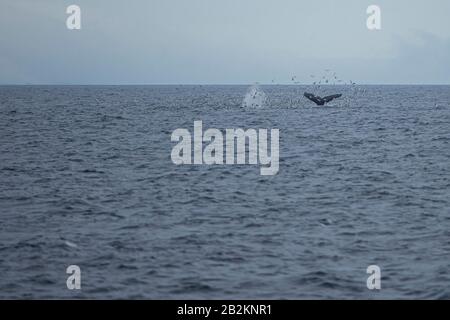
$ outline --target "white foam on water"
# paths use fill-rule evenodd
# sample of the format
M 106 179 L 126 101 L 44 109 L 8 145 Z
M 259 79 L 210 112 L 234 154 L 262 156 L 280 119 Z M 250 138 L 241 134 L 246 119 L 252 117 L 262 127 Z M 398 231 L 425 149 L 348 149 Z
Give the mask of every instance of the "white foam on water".
M 66 246 L 73 248 L 77 248 L 78 246 L 74 243 L 66 240 L 65 243 Z

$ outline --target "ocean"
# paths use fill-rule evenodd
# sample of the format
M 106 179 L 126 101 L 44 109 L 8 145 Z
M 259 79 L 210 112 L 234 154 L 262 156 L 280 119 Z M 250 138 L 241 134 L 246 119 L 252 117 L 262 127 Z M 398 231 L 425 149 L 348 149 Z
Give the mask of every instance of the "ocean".
M 260 86 L 266 99 L 255 106 L 242 104 L 250 86 L 0 86 L 0 298 L 197 299 L 395 299 L 399 298 L 450 299 L 450 86 L 330 86 L 320 89 L 326 93 L 344 92 L 344 96 L 323 107 L 317 107 L 302 96 L 306 90 L 322 93 L 318 88 L 289 85 Z M 280 132 L 280 154 L 279 173 L 262 177 L 259 165 L 175 165 L 171 159 L 171 133 L 178 128 L 192 129 L 196 120 L 202 120 L 204 128 L 278 128 Z M 81 290 L 68 290 L 66 268 L 75 264 L 81 269 Z M 375 264 L 381 269 L 381 290 L 369 290 L 367 268 Z

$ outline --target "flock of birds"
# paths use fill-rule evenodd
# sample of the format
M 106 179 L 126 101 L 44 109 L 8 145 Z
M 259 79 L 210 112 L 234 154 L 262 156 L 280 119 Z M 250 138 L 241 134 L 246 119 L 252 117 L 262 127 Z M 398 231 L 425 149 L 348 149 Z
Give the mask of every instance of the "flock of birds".
M 366 89 L 356 87 L 356 83 L 351 80 L 344 80 L 339 77 L 336 72 L 326 68 L 321 75 L 316 75 L 312 74 L 308 77 L 312 80 L 307 89 L 315 94 L 313 95 L 322 95 L 325 88 L 328 90 L 334 86 L 338 86 L 340 91 L 344 89 L 345 93 L 344 97 L 348 103 L 348 97 L 353 96 L 360 91 L 364 91 Z M 260 107 L 266 102 L 266 95 L 259 86 L 257 82 L 255 85 L 251 86 L 244 98 L 243 106 L 254 107 Z M 300 87 L 297 90 L 301 90 L 301 83 L 296 75 L 292 75 L 290 78 L 291 83 Z M 296 101 L 290 100 L 290 104 L 298 105 L 298 98 L 304 95 L 299 91 L 296 94 Z M 272 78 L 271 83 L 273 85 L 280 85 Z M 303 90 L 304 86 L 302 86 Z
M 312 75 L 308 76 L 313 80 L 312 85 L 316 86 L 327 85 L 347 85 L 345 84 L 352 85 L 356 85 L 356 83 L 351 80 L 347 81 L 340 79 L 337 75 L 337 73 L 329 69 L 324 69 L 325 73 L 321 76 L 316 77 L 316 75 Z M 301 82 L 297 80 L 297 76 L 294 74 L 291 78 L 291 82 L 294 84 L 299 85 L 301 84 Z M 271 82 L 271 83 L 275 85 L 275 81 L 273 78 Z

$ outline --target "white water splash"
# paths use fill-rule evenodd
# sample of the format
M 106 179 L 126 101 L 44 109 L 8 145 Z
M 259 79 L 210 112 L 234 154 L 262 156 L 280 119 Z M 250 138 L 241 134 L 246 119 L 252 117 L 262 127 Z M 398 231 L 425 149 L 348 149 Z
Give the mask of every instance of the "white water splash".
M 248 90 L 243 100 L 242 107 L 263 107 L 266 102 L 267 98 L 267 96 L 263 90 L 257 85 L 252 85 Z

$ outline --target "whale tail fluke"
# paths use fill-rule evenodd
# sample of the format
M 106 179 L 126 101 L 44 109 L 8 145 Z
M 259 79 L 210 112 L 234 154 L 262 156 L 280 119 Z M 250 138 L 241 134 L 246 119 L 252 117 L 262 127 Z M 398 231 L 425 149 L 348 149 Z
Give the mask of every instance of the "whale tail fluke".
M 307 93 L 305 91 L 304 96 L 318 105 L 322 106 L 322 105 L 342 96 L 342 94 L 336 94 L 328 96 L 323 97 L 317 96 L 313 95 L 315 94 Z

